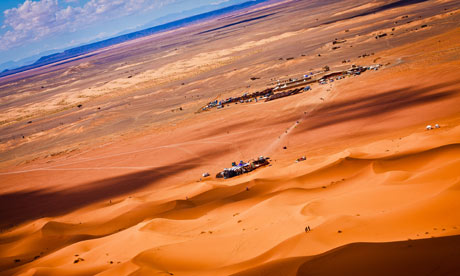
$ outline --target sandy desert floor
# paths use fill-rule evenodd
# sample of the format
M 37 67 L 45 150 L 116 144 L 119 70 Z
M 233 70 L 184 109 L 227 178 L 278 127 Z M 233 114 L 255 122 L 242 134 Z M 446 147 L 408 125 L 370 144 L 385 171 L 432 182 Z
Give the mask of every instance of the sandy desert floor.
M 457 1 L 314 1 L 274 1 L 217 19 L 121 44 L 72 60 L 50 65 L 0 79 L 0 275 L 460 275 L 460 267 L 460 51 L 460 6 Z M 196 112 L 210 101 L 262 90 L 274 86 L 275 81 L 300 77 L 307 72 L 320 72 L 326 64 L 332 71 L 381 63 L 381 69 L 322 85 L 314 83 L 311 91 L 267 102 L 235 104 L 203 112 Z M 248 160 L 262 155 L 271 157 L 271 165 L 231 179 L 216 179 L 214 175 L 234 161 Z M 441 127 L 426 131 L 426 125 L 436 125 Z M 300 156 L 307 156 L 307 161 L 295 162 Z M 203 179 L 203 172 L 209 172 L 211 176 Z

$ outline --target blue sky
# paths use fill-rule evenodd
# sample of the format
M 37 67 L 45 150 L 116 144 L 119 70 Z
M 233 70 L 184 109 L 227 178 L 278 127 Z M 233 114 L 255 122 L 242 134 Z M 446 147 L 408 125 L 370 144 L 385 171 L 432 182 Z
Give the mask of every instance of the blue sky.
M 0 64 L 5 62 L 18 60 L 41 53 L 46 51 L 69 48 L 93 41 L 111 37 L 123 31 L 139 27 L 157 18 L 208 5 L 216 5 L 230 0 L 0 0 Z

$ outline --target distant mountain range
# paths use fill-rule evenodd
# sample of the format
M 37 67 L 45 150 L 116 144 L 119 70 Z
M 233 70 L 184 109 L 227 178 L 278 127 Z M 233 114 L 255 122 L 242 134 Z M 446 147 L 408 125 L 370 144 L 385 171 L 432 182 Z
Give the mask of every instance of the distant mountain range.
M 64 51 L 43 56 L 36 60 L 37 56 L 31 57 L 21 60 L 22 64 L 11 62 L 2 64 L 0 66 L 16 64 L 16 66 L 22 66 L 17 68 L 9 70 L 7 69 L 0 73 L 0 77 L 6 76 L 36 68 L 49 64 L 65 60 L 83 55 L 99 49 L 117 44 L 157 33 L 182 27 L 194 23 L 208 19 L 253 6 L 260 3 L 268 1 L 269 0 L 254 0 L 241 3 L 242 0 L 231 0 L 215 5 L 210 5 L 175 14 L 170 15 L 156 19 L 137 29 L 146 28 L 144 29 L 119 35 L 115 37 L 69 49 Z M 31 58 L 37 61 L 30 65 Z M 197 12 L 207 11 L 207 12 L 195 15 Z
M 17 68 L 25 65 L 33 63 L 43 56 L 48 55 L 64 50 L 65 49 L 55 49 L 46 51 L 24 58 L 23 58 L 19 60 L 12 61 L 8 61 L 1 64 L 0 65 L 0 71 L 7 69 Z

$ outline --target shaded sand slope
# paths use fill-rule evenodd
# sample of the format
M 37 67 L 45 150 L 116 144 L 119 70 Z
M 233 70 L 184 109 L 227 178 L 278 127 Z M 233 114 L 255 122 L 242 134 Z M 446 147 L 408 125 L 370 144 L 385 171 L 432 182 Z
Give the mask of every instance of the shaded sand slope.
M 460 256 L 460 236 L 449 236 L 447 237 L 395 242 L 385 243 L 357 243 L 344 246 L 313 257 L 301 257 L 275 261 L 247 271 L 235 274 L 240 276 L 271 275 L 427 275 L 458 275 L 460 272 L 460 265 L 457 261 Z

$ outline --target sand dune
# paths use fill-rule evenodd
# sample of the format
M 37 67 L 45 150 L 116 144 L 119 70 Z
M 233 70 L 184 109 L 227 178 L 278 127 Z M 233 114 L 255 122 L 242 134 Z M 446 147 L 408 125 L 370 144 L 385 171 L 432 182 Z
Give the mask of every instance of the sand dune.
M 309 257 L 298 257 L 275 261 L 247 271 L 235 274 L 233 275 L 279 275 L 287 272 L 291 275 L 379 275 L 417 275 L 424 274 L 428 272 L 438 275 L 454 275 L 458 273 L 460 268 L 456 261 L 458 257 L 459 236 L 449 236 L 447 237 L 396 242 L 382 243 L 359 243 L 347 245 L 324 253 L 317 256 Z
M 277 181 L 249 176 L 233 180 L 227 185 L 200 192 L 186 200 L 147 203 L 140 199 L 111 202 L 115 213 L 111 219 L 109 211 L 99 210 L 109 217 L 101 218 L 91 215 L 97 221 L 75 224 L 52 221 L 43 224 L 37 233 L 21 239 L 22 250 L 13 254 L 26 258 L 28 250 L 41 246 L 63 248 L 43 259 L 43 265 L 51 264 L 70 269 L 75 253 L 92 263 L 80 273 L 86 274 L 102 268 L 94 268 L 94 262 L 102 267 L 110 258 L 94 258 L 100 254 L 105 255 L 98 249 L 89 249 L 98 244 L 103 244 L 111 259 L 127 258 L 122 263 L 132 258 L 132 264 L 143 268 L 138 273 L 152 273 L 156 271 L 171 271 L 188 274 L 187 270 L 214 273 L 217 267 L 222 275 L 277 259 L 308 254 L 318 254 L 325 250 L 352 242 L 357 236 L 364 240 L 381 242 L 389 240 L 412 239 L 458 233 L 457 217 L 447 211 L 451 208 L 457 208 L 458 175 L 454 171 L 459 165 L 458 153 L 460 147 L 458 143 L 406 154 L 370 159 L 354 158 L 349 156 L 330 161 L 313 171 Z M 117 253 L 122 240 L 149 240 L 155 245 L 130 243 L 130 249 Z M 303 229 L 307 224 L 314 230 L 306 234 Z M 432 186 L 433 178 L 444 185 Z M 393 232 L 388 230 L 389 225 L 396 227 Z M 5 244 L 15 243 L 16 237 Z M 52 273 L 48 269 L 40 273 Z M 57 275 L 61 270 L 53 270 Z

